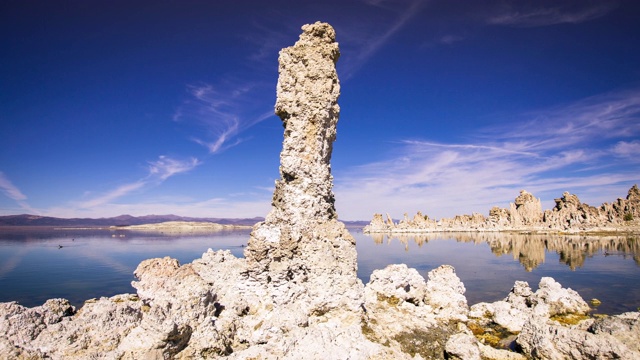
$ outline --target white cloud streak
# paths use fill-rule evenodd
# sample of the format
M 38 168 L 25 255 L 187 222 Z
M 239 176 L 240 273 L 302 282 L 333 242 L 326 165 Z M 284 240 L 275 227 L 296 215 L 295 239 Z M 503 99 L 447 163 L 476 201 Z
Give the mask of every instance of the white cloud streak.
M 624 196 L 631 185 L 640 181 L 640 167 L 637 162 L 628 161 L 628 156 L 638 154 L 640 143 L 636 140 L 640 135 L 640 91 L 627 91 L 593 97 L 562 107 L 523 115 L 525 121 L 510 127 L 484 129 L 483 134 L 468 144 L 450 144 L 433 141 L 409 140 L 400 142 L 400 156 L 354 168 L 336 176 L 336 193 L 338 212 L 347 219 L 369 219 L 374 212 L 388 213 L 397 218 L 406 212 L 412 214 L 419 211 L 437 218 L 473 212 L 487 213 L 492 206 L 506 207 L 518 194 L 519 190 L 525 189 L 542 198 L 544 208 L 551 208 L 554 198 L 567 191 L 577 194 L 583 201 L 596 205 Z
M 629 142 L 625 141 L 620 141 L 612 148 L 612 152 L 616 155 L 624 158 L 630 161 L 636 162 L 640 161 L 639 155 L 640 153 L 640 140 L 634 140 Z
M 149 176 L 151 177 L 156 176 L 163 181 L 174 175 L 192 170 L 192 169 L 201 164 L 199 160 L 195 158 L 191 158 L 187 160 L 179 160 L 167 157 L 168 156 L 160 156 L 157 161 L 149 162 Z
M 13 200 L 18 201 L 22 201 L 28 199 L 9 179 L 5 176 L 3 172 L 0 172 L 0 188 L 6 196 Z
M 152 185 L 158 185 L 174 175 L 187 172 L 201 164 L 199 160 L 195 158 L 191 158 L 186 160 L 181 160 L 175 159 L 165 156 L 160 156 L 158 160 L 149 162 L 148 173 L 145 177 L 134 182 L 121 185 L 101 195 L 85 201 L 75 204 L 78 209 L 89 209 L 103 206 L 131 193 Z
M 538 27 L 562 24 L 576 24 L 592 20 L 601 17 L 605 15 L 615 8 L 615 4 L 602 2 L 596 3 L 592 3 L 586 2 L 573 8 L 569 8 L 557 5 L 545 7 L 540 6 L 533 8 L 519 8 L 517 7 L 529 5 L 525 3 L 514 2 L 510 7 L 499 14 L 491 17 L 487 21 L 488 24 L 518 27 Z
M 113 201 L 132 192 L 141 188 L 147 184 L 148 181 L 140 180 L 135 182 L 127 184 L 122 185 L 102 195 L 87 201 L 81 203 L 80 206 L 82 208 L 92 208 L 104 205 Z
M 408 3 L 406 8 L 400 12 L 388 26 L 384 27 L 384 31 L 368 37 L 364 34 L 354 34 L 348 35 L 346 29 L 342 32 L 343 36 L 349 38 L 354 44 L 355 49 L 353 50 L 349 60 L 346 60 L 341 76 L 345 80 L 349 78 L 387 43 L 391 40 L 391 38 L 419 13 L 426 2 L 422 0 L 413 0 Z M 365 1 L 368 5 L 378 7 L 385 7 L 384 1 Z M 394 6 L 398 3 L 394 3 Z
M 16 202 L 22 209 L 27 211 L 30 213 L 38 213 L 38 211 L 31 207 L 27 201 L 27 196 L 22 193 L 20 189 L 15 186 L 4 174 L 3 172 L 0 172 L 0 190 L 9 198 Z
M 210 154 L 219 153 L 244 141 L 237 137 L 241 132 L 273 115 L 273 110 L 266 111 L 263 109 L 256 111 L 256 100 L 254 94 L 260 86 L 256 84 L 235 85 L 214 87 L 210 84 L 202 84 L 197 86 L 193 85 L 187 87 L 190 97 L 176 112 L 173 117 L 174 121 L 183 121 L 195 123 L 199 127 L 205 129 L 206 137 L 192 137 L 193 141 L 207 148 Z
M 506 128 L 489 129 L 485 137 L 504 142 L 517 143 L 520 148 L 535 151 L 539 151 L 560 149 L 569 146 L 578 146 L 585 141 L 594 142 L 636 136 L 640 133 L 640 90 L 615 92 L 587 98 L 569 105 L 557 107 L 546 111 L 529 113 L 521 116 L 516 121 L 517 125 Z

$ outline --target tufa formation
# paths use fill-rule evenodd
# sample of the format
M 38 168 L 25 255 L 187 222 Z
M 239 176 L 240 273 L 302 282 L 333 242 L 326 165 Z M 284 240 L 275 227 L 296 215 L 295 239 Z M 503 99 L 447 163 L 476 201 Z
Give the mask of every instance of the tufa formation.
M 508 209 L 493 207 L 489 212 L 489 218 L 477 213 L 470 215 L 458 215 L 453 218 L 444 218 L 439 220 L 431 219 L 419 212 L 410 220 L 406 213 L 404 219 L 396 224 L 387 213 L 386 222 L 381 214 L 375 214 L 371 222 L 364 229 L 364 233 L 412 233 L 446 231 L 521 231 L 585 233 L 590 232 L 640 232 L 640 189 L 635 185 L 629 189 L 626 199 L 618 198 L 614 203 L 605 203 L 597 208 L 581 202 L 577 195 L 564 192 L 561 198 L 555 199 L 556 204 L 553 209 L 542 211 L 540 199 L 536 198 L 530 193 L 523 189 Z

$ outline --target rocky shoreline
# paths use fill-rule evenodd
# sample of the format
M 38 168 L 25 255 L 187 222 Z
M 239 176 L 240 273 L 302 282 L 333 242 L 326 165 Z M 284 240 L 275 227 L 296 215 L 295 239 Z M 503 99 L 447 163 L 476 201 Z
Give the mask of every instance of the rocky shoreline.
M 303 32 L 295 45 L 280 51 L 276 109 L 285 127 L 279 179 L 276 183 L 271 211 L 263 221 L 254 226 L 243 258 L 235 258 L 230 251 L 207 251 L 201 258 L 183 266 L 169 257 L 144 260 L 134 272 L 137 280 L 131 283 L 138 293 L 89 300 L 78 310 L 65 299 L 50 299 L 41 306 L 26 308 L 15 302 L 0 303 L 0 357 L 10 359 L 303 359 L 640 359 L 640 312 L 597 318 L 589 317 L 589 306 L 574 290 L 564 288 L 551 278 L 543 277 L 535 293 L 526 282 L 516 282 L 503 301 L 468 305 L 464 286 L 451 266 L 443 265 L 428 272 L 426 280 L 414 269 L 401 264 L 374 271 L 366 286 L 358 279 L 355 240 L 336 216 L 330 162 L 340 108 L 336 103 L 341 89 L 334 66 L 340 54 L 332 26 L 320 22 L 303 26 Z
M 419 212 L 411 219 L 405 212 L 404 219 L 396 223 L 388 213 L 385 221 L 382 214 L 375 214 L 369 225 L 364 227 L 363 232 L 368 233 L 417 233 L 440 232 L 505 232 L 553 234 L 600 234 L 604 235 L 625 233 L 632 234 L 640 234 L 640 189 L 635 185 L 629 189 L 626 199 L 618 198 L 615 202 L 603 204 L 597 208 L 581 202 L 577 195 L 564 192 L 562 197 L 555 199 L 556 205 L 553 209 L 542 211 L 540 199 L 536 198 L 526 190 L 522 190 L 508 209 L 492 207 L 487 218 L 478 212 L 471 215 L 458 215 L 453 218 L 433 219 Z
M 170 258 L 146 260 L 135 271 L 140 281 L 133 282 L 138 293 L 88 300 L 81 309 L 76 309 L 64 299 L 51 299 L 41 306 L 27 309 L 14 302 L 0 304 L 0 356 L 9 359 L 84 359 L 88 358 L 123 359 L 206 359 L 227 357 L 233 359 L 286 359 L 290 358 L 339 359 L 637 359 L 640 354 L 640 312 L 630 312 L 614 316 L 590 317 L 588 304 L 573 290 L 564 288 L 550 277 L 543 277 L 535 292 L 524 282 L 517 281 L 504 300 L 467 306 L 464 286 L 451 266 L 443 265 L 429 272 L 426 281 L 416 270 L 401 264 L 374 271 L 368 284 L 357 288 L 361 309 L 326 309 L 328 313 L 310 312 L 308 299 L 275 303 L 273 298 L 232 280 L 246 270 L 245 263 L 226 251 L 209 251 L 200 259 L 182 266 Z

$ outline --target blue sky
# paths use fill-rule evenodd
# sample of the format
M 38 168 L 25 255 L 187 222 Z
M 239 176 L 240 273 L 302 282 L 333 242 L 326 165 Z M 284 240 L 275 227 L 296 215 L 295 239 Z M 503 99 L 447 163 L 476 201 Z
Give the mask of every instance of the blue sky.
M 104 217 L 122 215 L 172 214 L 205 217 L 262 217 L 269 211 L 283 135 L 281 122 L 274 114 L 278 50 L 296 42 L 303 24 L 324 20 L 335 27 L 342 54 L 337 66 L 341 82 L 341 114 L 332 162 L 337 211 L 342 220 L 369 220 L 375 211 L 398 217 L 420 211 L 434 218 L 479 212 L 486 215 L 493 205 L 507 207 L 523 188 L 540 197 L 546 209 L 565 191 L 577 194 L 582 201 L 596 206 L 626 196 L 627 190 L 640 179 L 640 4 L 635 1 L 484 1 L 354 0 L 332 1 L 58 1 L 2 0 L 0 10 L 0 215 L 27 213 L 63 217 Z

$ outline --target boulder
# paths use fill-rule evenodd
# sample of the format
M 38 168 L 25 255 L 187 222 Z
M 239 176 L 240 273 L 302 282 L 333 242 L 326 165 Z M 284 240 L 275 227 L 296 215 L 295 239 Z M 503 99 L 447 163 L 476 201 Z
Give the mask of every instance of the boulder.
M 453 267 L 449 265 L 441 265 L 441 266 L 429 272 L 426 290 L 425 303 L 430 306 L 438 319 L 450 321 L 452 320 L 463 321 L 467 321 L 467 315 L 469 310 L 464 292 L 466 291 L 464 285 L 457 276 Z
M 542 277 L 539 284 L 539 288 L 530 298 L 531 303 L 535 306 L 541 304 L 545 305 L 549 316 L 569 314 L 584 314 L 588 313 L 590 309 L 588 305 L 577 292 L 569 288 L 564 288 L 551 277 Z
M 595 320 L 593 324 L 589 327 L 588 331 L 596 335 L 605 334 L 611 335 L 618 341 L 625 345 L 629 349 L 637 353 L 640 353 L 640 312 L 629 312 L 614 316 L 609 316 Z
M 552 360 L 559 359 L 574 359 L 578 360 L 587 359 L 640 359 L 640 353 L 631 349 L 610 334 L 596 334 L 577 327 L 566 326 L 547 318 L 534 315 L 526 322 L 516 340 L 519 347 L 533 359 L 547 359 Z M 636 343 L 640 338 L 636 332 Z
M 449 338 L 445 346 L 445 351 L 448 359 L 459 360 L 481 360 L 481 354 L 477 340 L 473 335 L 465 333 L 458 333 Z

